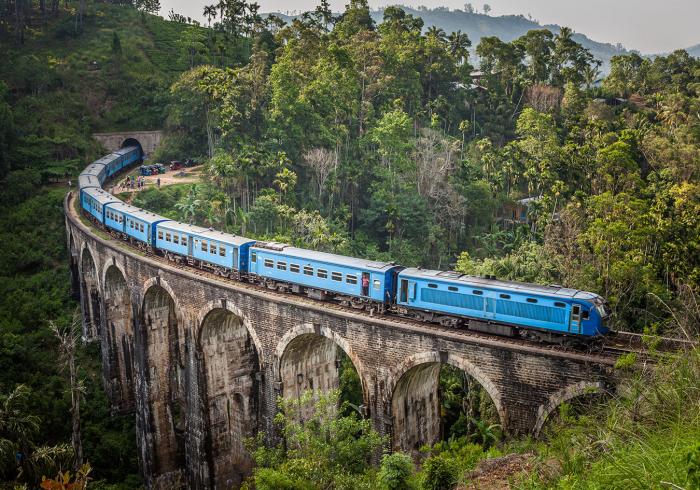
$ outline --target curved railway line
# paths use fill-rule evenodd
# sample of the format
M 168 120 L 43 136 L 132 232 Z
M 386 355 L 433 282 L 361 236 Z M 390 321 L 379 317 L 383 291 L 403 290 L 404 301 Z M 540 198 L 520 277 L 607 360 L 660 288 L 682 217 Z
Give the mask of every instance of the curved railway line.
M 520 338 L 506 337 L 425 323 L 412 319 L 383 314 L 373 314 L 336 303 L 319 301 L 306 297 L 220 276 L 212 272 L 183 264 L 179 264 L 155 253 L 130 245 L 126 241 L 109 234 L 107 239 L 92 232 L 93 223 L 87 219 L 76 205 L 79 201 L 75 199 L 74 192 L 69 192 L 64 205 L 68 218 L 108 247 L 142 260 L 144 259 L 156 262 L 162 267 L 195 277 L 210 283 L 223 284 L 227 287 L 248 292 L 255 295 L 273 296 L 281 302 L 294 304 L 313 310 L 332 311 L 343 317 L 349 316 L 372 322 L 410 330 L 437 333 L 441 336 L 479 344 L 500 345 L 509 349 L 540 353 L 546 355 L 581 360 L 589 360 L 598 364 L 614 365 L 620 355 L 631 353 L 637 354 L 645 359 L 649 358 L 649 351 L 646 347 L 643 335 L 627 332 L 612 332 L 603 340 L 590 345 L 587 349 L 577 349 L 556 344 L 548 344 Z M 681 339 L 653 337 L 658 352 L 693 348 L 698 343 Z M 104 230 L 99 230 L 103 233 L 109 233 Z

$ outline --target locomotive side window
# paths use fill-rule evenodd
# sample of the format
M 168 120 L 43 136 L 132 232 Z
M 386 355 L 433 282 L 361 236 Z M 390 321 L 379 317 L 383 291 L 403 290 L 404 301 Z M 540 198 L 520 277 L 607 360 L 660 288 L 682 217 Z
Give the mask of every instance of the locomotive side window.
M 537 299 L 533 298 L 527 298 L 526 301 L 530 303 L 537 303 L 538 301 Z
M 264 266 L 268 268 L 272 268 L 274 264 L 273 260 L 271 259 L 265 259 L 264 264 Z
M 353 284 L 353 285 L 357 284 L 357 276 L 355 275 L 348 275 L 350 274 L 346 275 L 346 282 L 349 284 Z
M 566 304 L 562 302 L 555 302 L 554 305 L 556 307 L 565 308 L 566 306 Z
M 290 264 L 290 272 L 295 273 L 299 273 L 300 271 L 300 266 L 297 264 Z
M 313 268 L 310 266 L 304 266 L 303 271 L 304 274 L 309 276 L 313 276 Z
M 327 270 L 322 269 L 318 269 L 317 272 L 317 277 L 324 279 L 328 278 L 327 277 Z
M 586 320 L 589 319 L 589 312 L 588 310 L 584 310 L 582 313 L 582 319 Z
M 438 287 L 437 284 L 431 283 L 429 283 L 428 286 L 430 288 L 436 288 Z
M 332 272 L 331 275 L 331 279 L 335 281 L 342 281 L 342 273 L 336 272 Z
M 252 253 L 251 256 L 251 261 L 252 263 L 256 263 L 257 261 L 257 255 L 256 253 Z
M 510 299 L 511 297 L 510 295 L 506 294 L 499 294 L 500 298 L 505 299 Z
M 458 290 L 458 288 L 454 286 L 449 286 L 448 289 L 450 291 L 457 292 Z
M 483 295 L 483 291 L 479 290 L 473 290 L 473 294 L 476 295 Z
M 574 305 L 572 309 L 572 314 L 575 316 L 579 316 L 581 310 L 580 305 Z

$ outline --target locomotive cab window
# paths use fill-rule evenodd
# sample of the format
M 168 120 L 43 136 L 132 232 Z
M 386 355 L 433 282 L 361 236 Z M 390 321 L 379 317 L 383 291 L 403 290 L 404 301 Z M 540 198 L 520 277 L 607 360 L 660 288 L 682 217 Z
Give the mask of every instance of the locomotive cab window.
M 431 283 L 429 283 L 428 286 L 430 288 L 438 288 L 437 284 Z
M 499 297 L 503 299 L 510 299 L 511 297 L 510 295 L 506 294 L 500 294 Z
M 456 292 L 458 291 L 458 288 L 455 286 L 449 286 L 448 289 L 449 291 Z
M 483 295 L 483 291 L 479 290 L 473 290 L 473 294 L 476 295 Z
M 582 313 L 582 319 L 585 320 L 589 319 L 589 312 L 588 310 L 584 310 Z
M 327 270 L 322 269 L 318 269 L 317 272 L 317 277 L 324 279 L 328 278 L 327 277 Z
M 299 273 L 300 271 L 300 266 L 297 264 L 290 264 L 289 268 L 291 273 Z
M 527 298 L 526 301 L 530 303 L 537 303 L 538 301 L 537 299 L 533 298 Z
M 334 281 L 342 281 L 342 273 L 336 272 L 332 272 L 331 275 L 331 279 Z

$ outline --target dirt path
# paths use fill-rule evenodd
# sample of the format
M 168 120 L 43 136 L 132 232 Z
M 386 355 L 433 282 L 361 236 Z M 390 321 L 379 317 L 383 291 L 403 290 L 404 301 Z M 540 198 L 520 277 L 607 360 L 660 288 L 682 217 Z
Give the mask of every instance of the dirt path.
M 145 184 L 141 189 L 135 188 L 131 189 L 120 186 L 128 176 L 137 177 L 139 174 L 137 169 L 119 178 L 119 181 L 114 183 L 114 185 L 107 189 L 111 194 L 127 192 L 133 194 L 148 189 L 156 188 L 158 179 L 160 178 L 160 186 L 163 187 L 171 185 L 180 184 L 198 183 L 202 181 L 203 177 L 203 167 L 199 166 L 191 168 L 187 168 L 175 171 L 171 171 L 161 174 L 150 176 L 144 176 Z

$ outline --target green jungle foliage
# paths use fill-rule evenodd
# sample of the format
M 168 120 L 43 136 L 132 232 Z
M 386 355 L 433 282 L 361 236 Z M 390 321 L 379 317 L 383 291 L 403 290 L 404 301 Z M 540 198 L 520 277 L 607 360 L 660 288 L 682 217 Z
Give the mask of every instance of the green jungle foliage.
M 168 22 L 151 14 L 158 2 L 0 1 L 0 232 L 4 246 L 0 261 L 0 479 L 36 485 L 42 474 L 56 475 L 70 458 L 69 391 L 48 320 L 68 325 L 77 305 L 71 300 L 61 205 L 67 179 L 104 152 L 90 136 L 93 131 L 166 128 L 167 137 L 154 159 L 162 161 L 195 157 L 206 162 L 205 182 L 140 193 L 134 203 L 165 215 L 257 238 L 278 240 L 319 250 L 509 279 L 558 284 L 598 292 L 611 302 L 614 328 L 698 337 L 697 297 L 700 274 L 700 62 L 682 50 L 650 60 L 634 54 L 612 57 L 610 73 L 599 86 L 599 64 L 566 27 L 556 34 L 537 29 L 511 41 L 482 36 L 471 57 L 469 32 L 446 33 L 397 7 L 386 7 L 381 23 L 372 20 L 365 0 L 351 0 L 343 15 L 333 17 L 326 3 L 287 24 L 259 16 L 256 5 L 230 0 L 206 8 L 207 28 L 172 12 Z M 629 389 L 605 406 L 575 417 L 565 407 L 551 426 L 549 445 L 500 443 L 500 426 L 487 395 L 461 372 L 444 366 L 440 375 L 444 441 L 425 449 L 417 470 L 403 454 L 385 456 L 377 469 L 368 456 L 385 442 L 359 417 L 362 386 L 349 358 L 340 356 L 342 409 L 334 413 L 337 399 L 321 400 L 313 424 L 298 424 L 289 406 L 278 419 L 290 444 L 253 451 L 258 465 L 251 484 L 259 488 L 451 488 L 481 460 L 511 450 L 533 450 L 549 470 L 522 477 L 525 488 L 558 487 L 658 487 L 664 482 L 691 489 L 698 482 L 697 352 L 629 380 Z M 101 382 L 98 346 L 88 345 L 78 353 L 79 372 L 86 389 L 82 410 L 84 452 L 97 488 L 138 487 L 133 417 L 111 416 Z M 620 361 L 618 369 L 631 372 L 635 358 Z M 18 469 L 16 452 L 26 458 Z

